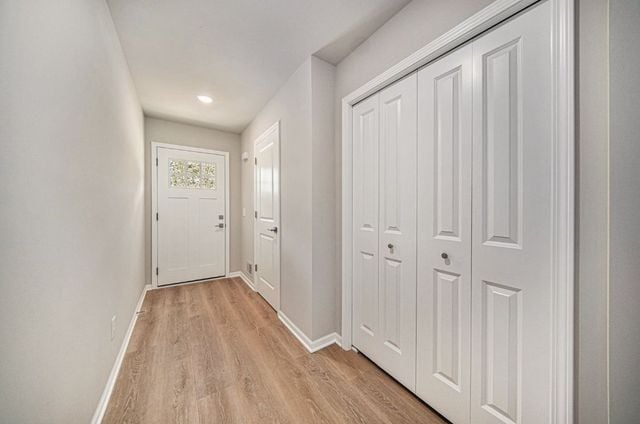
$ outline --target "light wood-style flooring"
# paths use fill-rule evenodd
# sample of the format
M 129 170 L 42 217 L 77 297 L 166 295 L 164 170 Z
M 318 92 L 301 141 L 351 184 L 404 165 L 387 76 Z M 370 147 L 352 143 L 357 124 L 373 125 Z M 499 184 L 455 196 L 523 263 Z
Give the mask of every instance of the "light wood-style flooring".
M 251 291 L 239 277 L 149 291 L 145 299 L 104 419 L 104 423 L 335 423 L 446 423 L 442 418 L 362 355 L 351 351 L 347 352 L 335 345 L 310 355 L 277 318 L 276 314 L 258 294 Z

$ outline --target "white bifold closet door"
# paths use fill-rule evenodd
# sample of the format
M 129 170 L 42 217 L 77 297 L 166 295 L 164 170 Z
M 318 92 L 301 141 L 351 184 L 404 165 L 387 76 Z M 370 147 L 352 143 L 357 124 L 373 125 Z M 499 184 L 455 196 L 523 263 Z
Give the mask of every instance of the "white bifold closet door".
M 552 327 L 553 311 L 552 268 L 554 259 L 552 213 L 554 202 L 553 135 L 551 17 L 550 2 L 540 2 L 475 39 L 353 107 L 354 258 L 353 263 L 353 345 L 455 424 L 536 424 L 552 422 Z
M 417 308 L 417 370 L 416 393 L 451 421 L 458 424 L 469 423 L 470 383 L 471 246 L 472 104 L 472 49 L 468 45 L 427 66 L 418 72 L 418 155 L 420 166 L 418 171 L 418 265 Z
M 473 226 L 472 303 L 471 422 L 475 424 L 496 423 L 538 424 L 551 422 L 552 372 L 552 261 L 555 253 L 552 248 L 553 168 L 553 120 L 550 34 L 551 12 L 549 2 L 543 2 L 481 37 L 473 43 L 474 82 L 473 87 Z
M 355 106 L 353 111 L 354 169 L 354 205 L 355 245 L 353 297 L 354 345 L 399 381 L 411 389 L 415 389 L 416 294 L 416 174 L 417 76 L 412 74 Z

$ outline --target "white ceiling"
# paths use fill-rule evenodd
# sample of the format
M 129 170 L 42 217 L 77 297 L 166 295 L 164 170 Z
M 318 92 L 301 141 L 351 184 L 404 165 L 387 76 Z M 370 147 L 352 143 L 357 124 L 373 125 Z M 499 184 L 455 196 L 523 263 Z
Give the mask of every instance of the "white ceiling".
M 333 63 L 337 63 L 406 4 L 410 0 L 107 0 L 144 110 L 147 115 L 197 124 L 239 133 L 253 118 L 286 80 L 309 55 L 314 54 Z M 202 105 L 195 97 L 205 93 L 215 99 L 211 105 Z

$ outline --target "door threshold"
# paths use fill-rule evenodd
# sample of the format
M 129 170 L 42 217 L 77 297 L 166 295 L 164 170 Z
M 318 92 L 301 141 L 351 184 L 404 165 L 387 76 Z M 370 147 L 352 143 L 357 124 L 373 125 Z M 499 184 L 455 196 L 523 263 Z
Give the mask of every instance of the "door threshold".
M 225 275 L 209 277 L 206 278 L 194 280 L 189 280 L 184 282 L 180 282 L 161 285 L 159 285 L 152 289 L 157 289 L 173 287 L 177 286 L 195 284 L 224 279 L 229 277 Z

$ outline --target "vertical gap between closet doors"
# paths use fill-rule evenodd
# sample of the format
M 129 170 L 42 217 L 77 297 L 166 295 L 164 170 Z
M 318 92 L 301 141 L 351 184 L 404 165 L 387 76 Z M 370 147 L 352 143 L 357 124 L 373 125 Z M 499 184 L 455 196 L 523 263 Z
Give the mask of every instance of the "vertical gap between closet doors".
M 420 232 L 419 221 L 420 223 L 419 216 L 420 211 L 418 207 L 419 196 L 419 180 L 418 176 L 420 172 L 420 154 L 419 131 L 420 114 L 419 103 L 420 84 L 418 76 L 419 69 L 413 72 L 416 74 L 416 106 L 415 139 L 416 151 L 415 149 L 416 170 L 415 175 L 416 181 L 414 193 L 416 201 L 415 230 L 416 234 L 415 239 L 415 250 L 416 254 L 415 267 L 415 272 L 416 280 L 414 297 L 415 299 L 415 305 L 414 328 L 418 329 L 418 294 L 420 281 L 419 278 L 419 260 L 420 256 L 419 245 L 419 236 Z M 417 375 L 418 359 L 418 338 L 416 333 L 416 337 L 414 345 L 415 370 Z M 417 378 L 416 380 L 416 388 L 417 386 Z
M 473 311 L 474 302 L 473 301 L 473 261 L 474 257 L 473 252 L 474 241 L 473 220 L 473 212 L 469 216 L 469 238 L 471 245 L 470 252 L 469 267 L 470 271 L 468 280 L 470 296 L 470 302 L 469 309 Z M 475 171 L 474 162 L 475 154 L 473 134 L 473 123 L 470 138 L 471 136 L 471 159 L 470 204 L 471 210 L 474 211 L 474 195 L 476 187 L 474 179 Z M 474 52 L 473 45 L 473 39 L 469 43 L 471 58 L 470 64 L 472 73 L 471 78 L 472 89 L 470 90 L 471 104 L 474 105 L 474 92 L 473 88 L 476 79 L 475 68 L 473 65 Z M 468 366 L 471 374 L 469 378 L 469 387 L 473 387 L 472 379 L 474 375 L 471 373 L 472 361 L 472 341 L 469 340 L 469 345 L 470 353 L 468 356 Z M 469 315 L 470 339 L 474 336 L 471 329 L 473 317 L 472 312 Z M 474 121 L 474 108 L 471 107 L 470 117 L 472 124 Z M 468 422 L 471 422 L 471 407 L 468 408 Z M 470 389 L 469 394 L 469 405 L 471 405 L 472 394 Z

